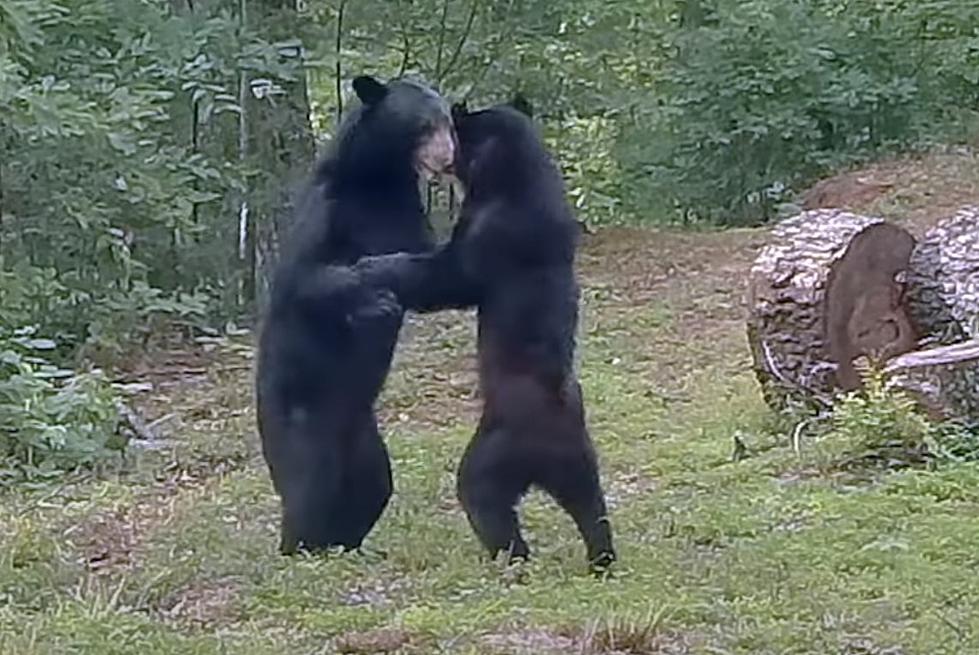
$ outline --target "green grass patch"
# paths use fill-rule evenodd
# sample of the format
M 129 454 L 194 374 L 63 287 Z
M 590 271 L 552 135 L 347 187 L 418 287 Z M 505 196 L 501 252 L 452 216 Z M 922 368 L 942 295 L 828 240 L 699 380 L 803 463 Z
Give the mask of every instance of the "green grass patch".
M 875 428 L 867 413 L 852 412 L 848 437 L 808 435 L 798 456 L 791 447 L 790 428 L 770 415 L 749 372 L 740 316 L 733 306 L 709 313 L 710 298 L 733 298 L 738 279 L 693 269 L 658 279 L 654 257 L 616 271 L 621 287 L 587 288 L 579 364 L 591 431 L 598 446 L 620 560 L 612 578 L 600 582 L 587 574 L 583 546 L 570 520 L 543 494 L 531 493 L 520 510 L 535 559 L 517 569 L 486 561 L 455 498 L 455 469 L 475 425 L 478 401 L 471 393 L 472 315 L 448 314 L 412 323 L 382 402 L 397 491 L 362 555 L 286 559 L 277 555 L 278 505 L 256 443 L 247 371 L 168 392 L 164 411 L 180 415 L 167 431 L 168 447 L 133 459 L 113 476 L 65 482 L 61 487 L 6 493 L 0 517 L 0 653 L 217 654 L 369 652 L 400 653 L 559 653 L 918 654 L 979 652 L 979 588 L 972 582 L 979 564 L 979 466 L 965 463 L 850 474 L 836 466 Z M 706 235 L 718 248 L 729 248 L 722 236 Z

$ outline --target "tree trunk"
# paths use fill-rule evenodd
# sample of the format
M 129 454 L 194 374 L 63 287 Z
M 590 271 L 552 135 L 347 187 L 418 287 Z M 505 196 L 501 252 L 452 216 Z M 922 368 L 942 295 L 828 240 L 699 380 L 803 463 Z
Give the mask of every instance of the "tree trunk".
M 278 250 L 278 244 L 290 227 L 297 191 L 310 174 L 315 149 L 311 126 L 306 72 L 302 65 L 303 49 L 298 47 L 294 50 L 284 49 L 281 56 L 291 59 L 296 67 L 296 78 L 292 81 L 277 79 L 269 85 L 258 85 L 254 77 L 249 85 L 245 107 L 249 119 L 245 127 L 247 138 L 247 159 L 256 174 L 249 189 L 247 205 L 248 213 L 246 243 L 246 258 L 249 269 L 245 288 L 251 290 L 243 300 L 254 310 L 263 303 L 268 284 L 268 275 Z M 250 0 L 248 24 L 252 26 L 262 26 L 261 36 L 270 41 L 290 38 L 302 31 L 294 0 Z
M 939 223 L 922 237 L 911 258 L 911 269 L 908 278 L 909 307 L 914 321 L 920 330 L 931 342 L 939 344 L 954 344 L 970 338 L 979 338 L 979 207 L 965 207 L 949 218 Z
M 852 361 L 861 355 L 885 359 L 915 348 L 916 336 L 905 309 L 900 278 L 907 267 L 915 240 L 906 230 L 881 220 L 837 210 L 816 210 L 803 213 L 776 226 L 771 243 L 761 253 L 750 271 L 747 299 L 749 313 L 747 329 L 754 367 L 767 403 L 780 410 L 793 401 L 829 403 L 834 391 L 856 389 L 861 383 Z

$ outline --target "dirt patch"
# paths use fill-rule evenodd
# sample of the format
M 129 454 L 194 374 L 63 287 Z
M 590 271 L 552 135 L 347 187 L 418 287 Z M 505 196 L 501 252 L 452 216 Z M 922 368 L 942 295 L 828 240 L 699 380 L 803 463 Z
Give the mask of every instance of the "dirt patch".
M 203 627 L 231 622 L 235 619 L 234 602 L 239 592 L 239 586 L 236 581 L 226 578 L 189 586 L 174 593 L 162 603 L 160 611 L 166 620 Z
M 411 634 L 401 628 L 383 628 L 367 631 L 347 633 L 338 637 L 334 642 L 334 647 L 338 653 L 349 654 L 367 654 L 390 653 L 401 651 L 413 643 L 413 638 Z
M 540 628 L 518 629 L 512 631 L 486 634 L 479 640 L 493 655 L 687 655 L 693 652 L 693 640 L 679 633 L 668 631 L 652 633 L 623 633 L 612 628 L 606 629 L 597 625 L 582 631 L 574 629 L 554 631 Z
M 664 633 L 633 643 L 607 642 L 604 637 L 593 641 L 584 649 L 583 653 L 599 655 L 688 655 L 693 652 L 693 646 L 690 640 L 680 633 Z
M 402 329 L 392 369 L 377 407 L 383 427 L 404 423 L 432 428 L 443 428 L 461 423 L 474 424 L 480 410 L 475 345 L 475 311 L 449 311 L 422 316 L 409 313 Z
M 601 304 L 617 304 L 623 300 L 628 308 L 659 301 L 674 305 L 682 312 L 694 312 L 699 320 L 729 321 L 740 318 L 742 313 L 740 298 L 744 277 L 756 254 L 765 244 L 765 232 L 758 230 L 734 230 L 706 233 L 687 233 L 617 228 L 606 230 L 590 239 L 580 258 L 580 268 L 585 288 L 602 290 Z
M 383 578 L 375 580 L 371 583 L 359 584 L 339 594 L 339 600 L 342 605 L 351 606 L 368 606 L 376 608 L 393 605 L 392 596 L 406 585 L 404 580 Z
M 114 511 L 92 516 L 82 524 L 70 526 L 65 532 L 70 544 L 80 553 L 79 558 L 88 570 L 101 574 L 128 567 L 132 564 L 132 553 L 139 529 L 130 511 L 123 510 Z
M 174 519 L 176 501 L 181 494 L 200 488 L 242 466 L 245 460 L 228 460 L 212 461 L 203 459 L 192 461 L 185 465 L 173 462 L 161 472 L 155 484 L 146 488 L 126 507 L 96 513 L 85 518 L 84 522 L 70 526 L 63 531 L 66 538 L 79 553 L 79 558 L 89 570 L 103 575 L 135 567 L 143 540 L 158 528 Z
M 571 637 L 541 629 L 529 629 L 503 633 L 493 633 L 485 635 L 481 640 L 495 655 L 539 655 L 552 655 L 581 652 L 581 645 L 578 640 Z
M 173 461 L 159 473 L 154 485 L 141 489 L 140 494 L 124 507 L 99 512 L 85 517 L 79 522 L 68 526 L 63 533 L 69 543 L 79 553 L 78 558 L 89 570 L 101 576 L 136 567 L 142 540 L 154 531 L 174 518 L 176 501 L 181 493 L 200 488 L 212 480 L 222 476 L 241 466 L 243 462 L 195 460 L 185 465 Z
M 944 151 L 889 159 L 852 171 L 841 173 L 819 182 L 803 195 L 803 205 L 807 208 L 838 208 L 882 217 L 904 223 L 913 233 L 919 234 L 942 218 L 949 216 L 962 206 L 979 202 L 979 159 L 967 148 L 949 148 Z
M 651 477 L 635 471 L 618 471 L 612 473 L 606 485 L 606 499 L 611 510 L 632 498 L 639 496 L 644 496 L 654 493 L 657 487 L 657 481 Z
M 123 360 L 116 365 L 120 377 L 127 379 L 148 380 L 168 380 L 186 377 L 203 377 L 216 367 L 226 366 L 227 362 L 223 361 L 222 352 L 215 350 L 207 351 L 202 348 L 193 348 L 186 343 L 180 349 L 140 351 L 132 353 L 130 357 Z
M 841 646 L 841 651 L 842 655 L 905 655 L 906 651 L 902 648 L 898 646 L 884 647 L 867 638 L 846 639 Z
M 703 369 L 704 361 L 717 361 L 717 351 L 729 353 L 727 364 L 734 372 L 750 364 L 744 336 L 744 291 L 747 272 L 755 256 L 765 243 L 765 232 L 754 228 L 702 233 L 617 228 L 605 230 L 589 238 L 579 260 L 583 286 L 583 329 L 613 340 L 614 348 L 622 353 L 623 361 L 648 383 L 651 394 L 666 403 L 682 400 L 686 382 Z
M 851 172 L 842 174 L 820 181 L 812 187 L 803 195 L 802 202 L 803 208 L 808 210 L 826 208 L 845 208 L 870 203 L 894 188 L 894 182 L 869 177 L 863 172 L 857 173 Z
M 255 446 L 237 437 L 228 440 L 229 433 L 237 433 L 244 423 L 253 431 L 250 352 L 242 352 L 241 343 L 221 340 L 220 352 L 173 350 L 140 359 L 115 377 L 130 390 L 126 402 L 152 430 L 147 439 L 134 442 L 130 448 L 134 458 L 144 457 L 141 450 L 153 451 L 145 456 L 141 466 L 124 471 L 136 493 L 125 505 L 92 513 L 63 528 L 63 532 L 89 570 L 101 575 L 136 567 L 141 542 L 159 526 L 172 520 L 177 497 L 242 468 L 255 457 Z M 189 439 L 188 434 L 205 435 L 200 440 Z
M 173 493 L 162 493 L 148 499 L 137 500 L 132 505 L 95 514 L 87 517 L 80 523 L 68 527 L 64 532 L 66 539 L 79 554 L 78 559 L 88 570 L 100 575 L 106 575 L 135 566 L 136 552 L 143 537 L 158 525 L 165 523 L 174 515 Z

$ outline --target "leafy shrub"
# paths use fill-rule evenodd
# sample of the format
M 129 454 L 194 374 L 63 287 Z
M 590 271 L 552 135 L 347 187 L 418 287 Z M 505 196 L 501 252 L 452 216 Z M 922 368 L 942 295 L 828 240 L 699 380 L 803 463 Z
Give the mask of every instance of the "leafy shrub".
M 176 328 L 203 329 L 211 314 L 207 296 L 201 293 L 165 292 L 144 282 L 135 282 L 129 290 L 106 295 L 89 313 L 81 352 L 89 356 L 116 357 L 138 345 L 144 347 L 154 336 L 167 335 Z
M 832 417 L 832 430 L 854 448 L 868 450 L 898 444 L 905 447 L 915 447 L 927 442 L 936 426 L 917 408 L 915 401 L 908 395 L 900 390 L 886 387 L 884 376 L 875 372 L 866 377 L 863 389 L 845 394 L 834 409 Z
M 621 188 L 622 173 L 613 153 L 618 127 L 612 118 L 570 116 L 549 124 L 546 136 L 546 141 L 560 164 L 566 181 L 568 195 L 575 207 L 579 219 L 591 225 L 603 225 L 626 222 L 628 218 L 622 207 Z
M 57 556 L 58 548 L 57 533 L 46 529 L 42 522 L 36 516 L 20 515 L 5 522 L 5 530 L 0 536 L 0 567 L 21 568 L 36 563 L 47 561 Z
M 979 460 L 979 432 L 976 427 L 957 421 L 933 421 L 926 416 L 911 396 L 899 389 L 887 386 L 884 376 L 878 371 L 872 371 L 865 377 L 863 389 L 844 395 L 832 414 L 831 429 L 833 436 L 841 440 L 849 451 L 871 451 L 883 449 L 927 450 L 932 456 L 949 461 Z
M 668 50 L 653 97 L 622 125 L 617 155 L 628 177 L 625 200 L 628 207 L 655 207 L 663 217 L 728 224 L 756 223 L 773 217 L 784 202 L 819 174 L 889 151 L 904 149 L 927 140 L 947 138 L 975 107 L 978 56 L 973 27 L 979 23 L 979 5 L 949 0 L 924 3 L 847 3 L 788 0 L 720 0 L 699 3 L 706 11 L 699 23 L 663 30 Z
M 282 126 L 258 128 L 257 115 L 302 67 L 297 40 L 269 41 L 270 35 L 284 28 L 256 19 L 256 29 L 244 31 L 241 21 L 224 7 L 176 7 L 156 0 L 101 0 L 55 4 L 34 0 L 0 0 L 0 285 L 6 326 L 37 325 L 45 334 L 54 335 L 65 350 L 109 351 L 174 318 L 178 322 L 198 321 L 205 312 L 237 314 L 255 299 L 243 289 L 252 271 L 240 243 L 238 211 L 245 198 L 251 207 L 279 200 L 289 180 L 276 179 L 267 199 L 257 174 L 276 159 L 258 150 L 261 143 L 281 141 Z M 240 101 L 247 99 L 253 112 L 245 126 L 262 132 L 244 154 Z M 253 93 L 243 94 L 242 81 L 252 83 Z
M 17 480 L 49 477 L 63 471 L 96 464 L 118 453 L 126 444 L 117 436 L 120 420 L 115 395 L 108 381 L 97 371 L 76 373 L 51 364 L 43 355 L 57 348 L 54 341 L 36 336 L 33 328 L 10 331 L 0 328 L 0 486 Z
M 979 424 L 956 421 L 951 421 L 934 426 L 928 442 L 930 450 L 943 460 L 956 462 L 973 461 L 979 461 Z
M 0 328 L 12 329 L 19 325 L 35 325 L 39 333 L 52 335 L 61 345 L 53 361 L 62 361 L 76 353 L 89 357 L 112 358 L 132 349 L 145 347 L 152 335 L 172 332 L 175 327 L 203 328 L 212 312 L 204 293 L 165 292 L 140 280 L 131 281 L 123 288 L 114 286 L 100 291 L 88 290 L 82 286 L 75 286 L 76 280 L 67 280 L 54 268 L 31 267 L 22 262 L 9 272 L 0 270 L 0 303 L 5 309 L 0 321 Z

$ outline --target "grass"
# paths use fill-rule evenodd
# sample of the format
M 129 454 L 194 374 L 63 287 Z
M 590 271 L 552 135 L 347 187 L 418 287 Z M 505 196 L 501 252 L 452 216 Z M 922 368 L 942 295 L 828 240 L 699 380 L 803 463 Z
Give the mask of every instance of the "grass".
M 616 229 L 589 238 L 581 256 L 584 297 L 580 358 L 591 432 L 598 445 L 620 559 L 614 578 L 600 582 L 587 575 L 582 546 L 568 518 L 539 493 L 530 495 L 521 511 L 535 559 L 514 570 L 485 560 L 454 497 L 454 470 L 479 414 L 474 391 L 472 315 L 456 313 L 410 319 L 381 406 L 396 477 L 396 494 L 361 556 L 285 560 L 275 553 L 279 509 L 256 444 L 248 359 L 239 350 L 209 360 L 210 373 L 143 372 L 154 388 L 141 403 L 150 417 L 167 416 L 163 450 L 133 453 L 128 462 L 97 477 L 71 477 L 56 487 L 6 492 L 0 507 L 0 654 L 63 654 L 469 653 L 794 654 L 898 655 L 979 652 L 979 548 L 979 466 L 968 464 L 850 476 L 825 467 L 834 445 L 805 443 L 800 457 L 793 453 L 788 432 L 764 407 L 748 367 L 740 300 L 742 275 L 765 237 L 760 231 L 691 234 Z M 735 436 L 747 446 L 747 458 L 732 462 Z

